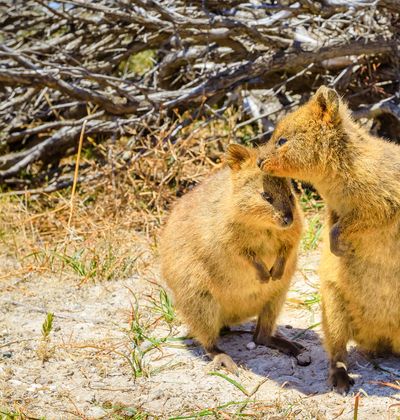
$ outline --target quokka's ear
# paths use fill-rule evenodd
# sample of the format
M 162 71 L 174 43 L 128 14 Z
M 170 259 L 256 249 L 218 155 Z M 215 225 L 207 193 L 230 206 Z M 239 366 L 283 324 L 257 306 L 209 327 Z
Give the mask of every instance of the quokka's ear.
M 253 153 L 253 150 L 247 147 L 237 144 L 229 144 L 227 150 L 226 157 L 226 161 L 229 167 L 233 170 L 239 170 L 246 161 L 250 159 Z
M 339 120 L 339 109 L 340 99 L 338 93 L 333 89 L 329 88 L 325 86 L 321 86 L 317 91 L 312 99 L 315 104 L 318 108 L 319 113 L 324 122 L 331 124 L 336 124 Z

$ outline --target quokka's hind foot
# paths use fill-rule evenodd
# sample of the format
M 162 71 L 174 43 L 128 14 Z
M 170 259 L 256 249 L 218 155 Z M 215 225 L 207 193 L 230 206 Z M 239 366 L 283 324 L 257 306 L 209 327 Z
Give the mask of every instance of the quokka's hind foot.
M 230 356 L 220 350 L 217 346 L 213 346 L 212 348 L 206 349 L 208 357 L 212 360 L 211 365 L 212 369 L 217 370 L 223 368 L 233 374 L 238 375 L 239 373 L 239 369 L 237 365 Z
M 261 330 L 259 330 L 254 336 L 254 342 L 257 344 L 264 345 L 268 347 L 276 349 L 284 353 L 295 357 L 299 366 L 308 366 L 311 362 L 311 358 L 309 353 L 307 349 L 303 346 L 296 342 L 287 339 L 281 336 L 275 335 L 266 335 L 260 334 Z
M 298 365 L 301 366 L 307 366 L 311 364 L 311 357 L 308 351 L 306 350 L 305 350 L 294 356 L 296 359 Z
M 308 366 L 311 362 L 311 358 L 309 350 L 305 347 L 298 343 L 294 341 L 287 340 L 297 348 L 298 352 L 297 354 L 291 354 L 296 358 L 298 366 Z
M 335 366 L 331 366 L 329 373 L 329 377 L 328 382 L 338 393 L 342 395 L 346 395 L 349 391 L 351 387 L 355 382 L 349 375 L 346 367 L 344 363 L 338 362 Z
M 222 353 L 214 357 L 213 361 L 211 363 L 212 367 L 214 370 L 218 370 L 222 368 L 224 368 L 231 373 L 235 375 L 239 375 L 239 369 L 237 365 L 232 359 L 230 356 L 224 353 Z

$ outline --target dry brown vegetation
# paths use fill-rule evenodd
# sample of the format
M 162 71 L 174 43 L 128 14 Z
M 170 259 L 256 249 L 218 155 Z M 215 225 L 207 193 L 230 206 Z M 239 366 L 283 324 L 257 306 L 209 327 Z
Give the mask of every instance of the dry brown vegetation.
M 108 162 L 99 169 L 96 182 L 79 186 L 74 194 L 72 188 L 53 193 L 39 192 L 9 192 L 1 194 L 0 220 L 2 239 L 10 249 L 18 250 L 19 255 L 35 250 L 35 245 L 44 248 L 54 246 L 58 249 L 76 244 L 89 249 L 103 240 L 117 243 L 126 235 L 134 236 L 139 231 L 153 239 L 156 230 L 161 224 L 166 210 L 174 199 L 196 184 L 215 167 L 219 167 L 225 145 L 229 140 L 229 129 L 216 124 L 203 128 L 200 120 L 188 128 L 185 140 L 175 144 L 169 143 L 166 149 L 161 132 L 158 138 L 154 136 L 137 139 L 132 149 L 133 154 L 140 152 L 144 154 L 143 159 L 135 159 L 128 161 L 123 146 L 127 139 L 121 139 L 118 144 L 99 144 L 89 150 L 84 149 L 79 163 L 89 166 L 94 172 L 96 164 L 92 156 L 84 155 L 95 153 Z M 65 164 L 76 165 L 76 157 L 65 158 Z
M 89 3 L 81 0 L 64 0 L 57 2 L 38 0 L 0 2 L 0 154 L 0 182 L 3 189 L 52 191 L 73 185 L 73 167 L 62 158 L 75 153 L 81 128 L 85 123 L 85 148 L 92 144 L 93 164 L 81 163 L 79 182 L 96 183 L 102 174 L 98 169 L 114 161 L 114 150 L 107 145 L 107 140 L 124 152 L 124 166 L 138 160 L 146 161 L 148 151 L 161 142 L 169 159 L 175 152 L 168 145 L 185 141 L 185 129 L 196 121 L 201 124 L 211 120 L 226 123 L 228 113 L 239 113 L 238 123 L 252 125 L 255 130 L 253 140 L 266 141 L 273 130 L 275 112 L 288 110 L 307 99 L 312 91 L 322 84 L 333 86 L 349 101 L 356 118 L 370 118 L 376 131 L 395 140 L 399 135 L 399 101 L 397 96 L 399 77 L 399 1 L 395 0 L 319 1 L 216 1 L 97 0 Z M 233 129 L 232 138 L 240 142 L 250 140 Z M 142 143 L 146 139 L 144 148 L 137 147 L 136 142 Z

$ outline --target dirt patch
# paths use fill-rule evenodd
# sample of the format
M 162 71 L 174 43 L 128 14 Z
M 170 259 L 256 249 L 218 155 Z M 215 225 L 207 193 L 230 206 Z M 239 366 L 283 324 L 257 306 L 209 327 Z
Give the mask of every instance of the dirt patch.
M 247 332 L 229 334 L 221 338 L 221 345 L 241 367 L 239 377 L 211 375 L 210 366 L 201 349 L 185 337 L 186 329 L 176 321 L 167 322 L 165 318 L 166 304 L 155 282 L 159 281 L 155 260 L 152 272 L 141 273 L 126 280 L 84 284 L 78 288 L 76 280 L 50 276 L 27 275 L 0 281 L 0 406 L 5 410 L 24 413 L 33 417 L 60 418 L 194 418 L 198 416 L 213 418 L 236 418 L 247 413 L 250 418 L 349 419 L 354 417 L 355 395 L 360 391 L 359 419 L 379 419 L 400 413 L 399 409 L 390 406 L 399 402 L 400 390 L 372 382 L 394 383 L 400 376 L 400 360 L 393 357 L 371 361 L 359 351 L 351 350 L 349 367 L 356 382 L 351 395 L 344 397 L 331 392 L 327 384 L 327 358 L 321 345 L 317 268 L 320 252 L 314 251 L 301 256 L 298 269 L 289 297 L 279 321 L 279 330 L 289 337 L 294 338 L 310 349 L 313 362 L 307 367 L 297 366 L 295 359 L 268 348 L 249 345 L 253 337 Z M 42 362 L 40 349 L 43 344 L 42 325 L 48 312 L 54 312 L 53 326 L 46 344 L 48 360 Z M 19 266 L 13 259 L 4 257 L 1 263 L 14 269 Z M 250 331 L 255 325 L 250 323 L 235 330 Z

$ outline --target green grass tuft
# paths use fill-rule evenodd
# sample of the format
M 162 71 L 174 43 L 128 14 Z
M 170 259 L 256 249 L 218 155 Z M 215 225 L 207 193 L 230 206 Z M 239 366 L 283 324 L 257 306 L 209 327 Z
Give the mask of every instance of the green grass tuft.
M 238 389 L 244 394 L 247 396 L 251 395 L 250 394 L 242 385 L 233 379 L 226 375 L 222 373 L 218 372 L 210 372 L 209 375 L 216 376 L 220 377 L 224 379 L 233 385 Z
M 159 294 L 159 298 L 158 302 L 154 297 L 149 297 L 153 305 L 153 309 L 156 313 L 160 314 L 167 323 L 170 324 L 174 322 L 176 318 L 176 314 L 171 298 L 163 288 L 160 288 Z
M 302 248 L 306 251 L 310 251 L 316 249 L 321 238 L 323 230 L 323 225 L 320 219 L 320 214 L 316 214 L 309 219 L 308 228 L 304 235 L 302 239 Z
M 42 325 L 42 336 L 44 340 L 47 340 L 49 337 L 51 331 L 52 331 L 54 315 L 53 313 L 47 313 L 45 320 Z

